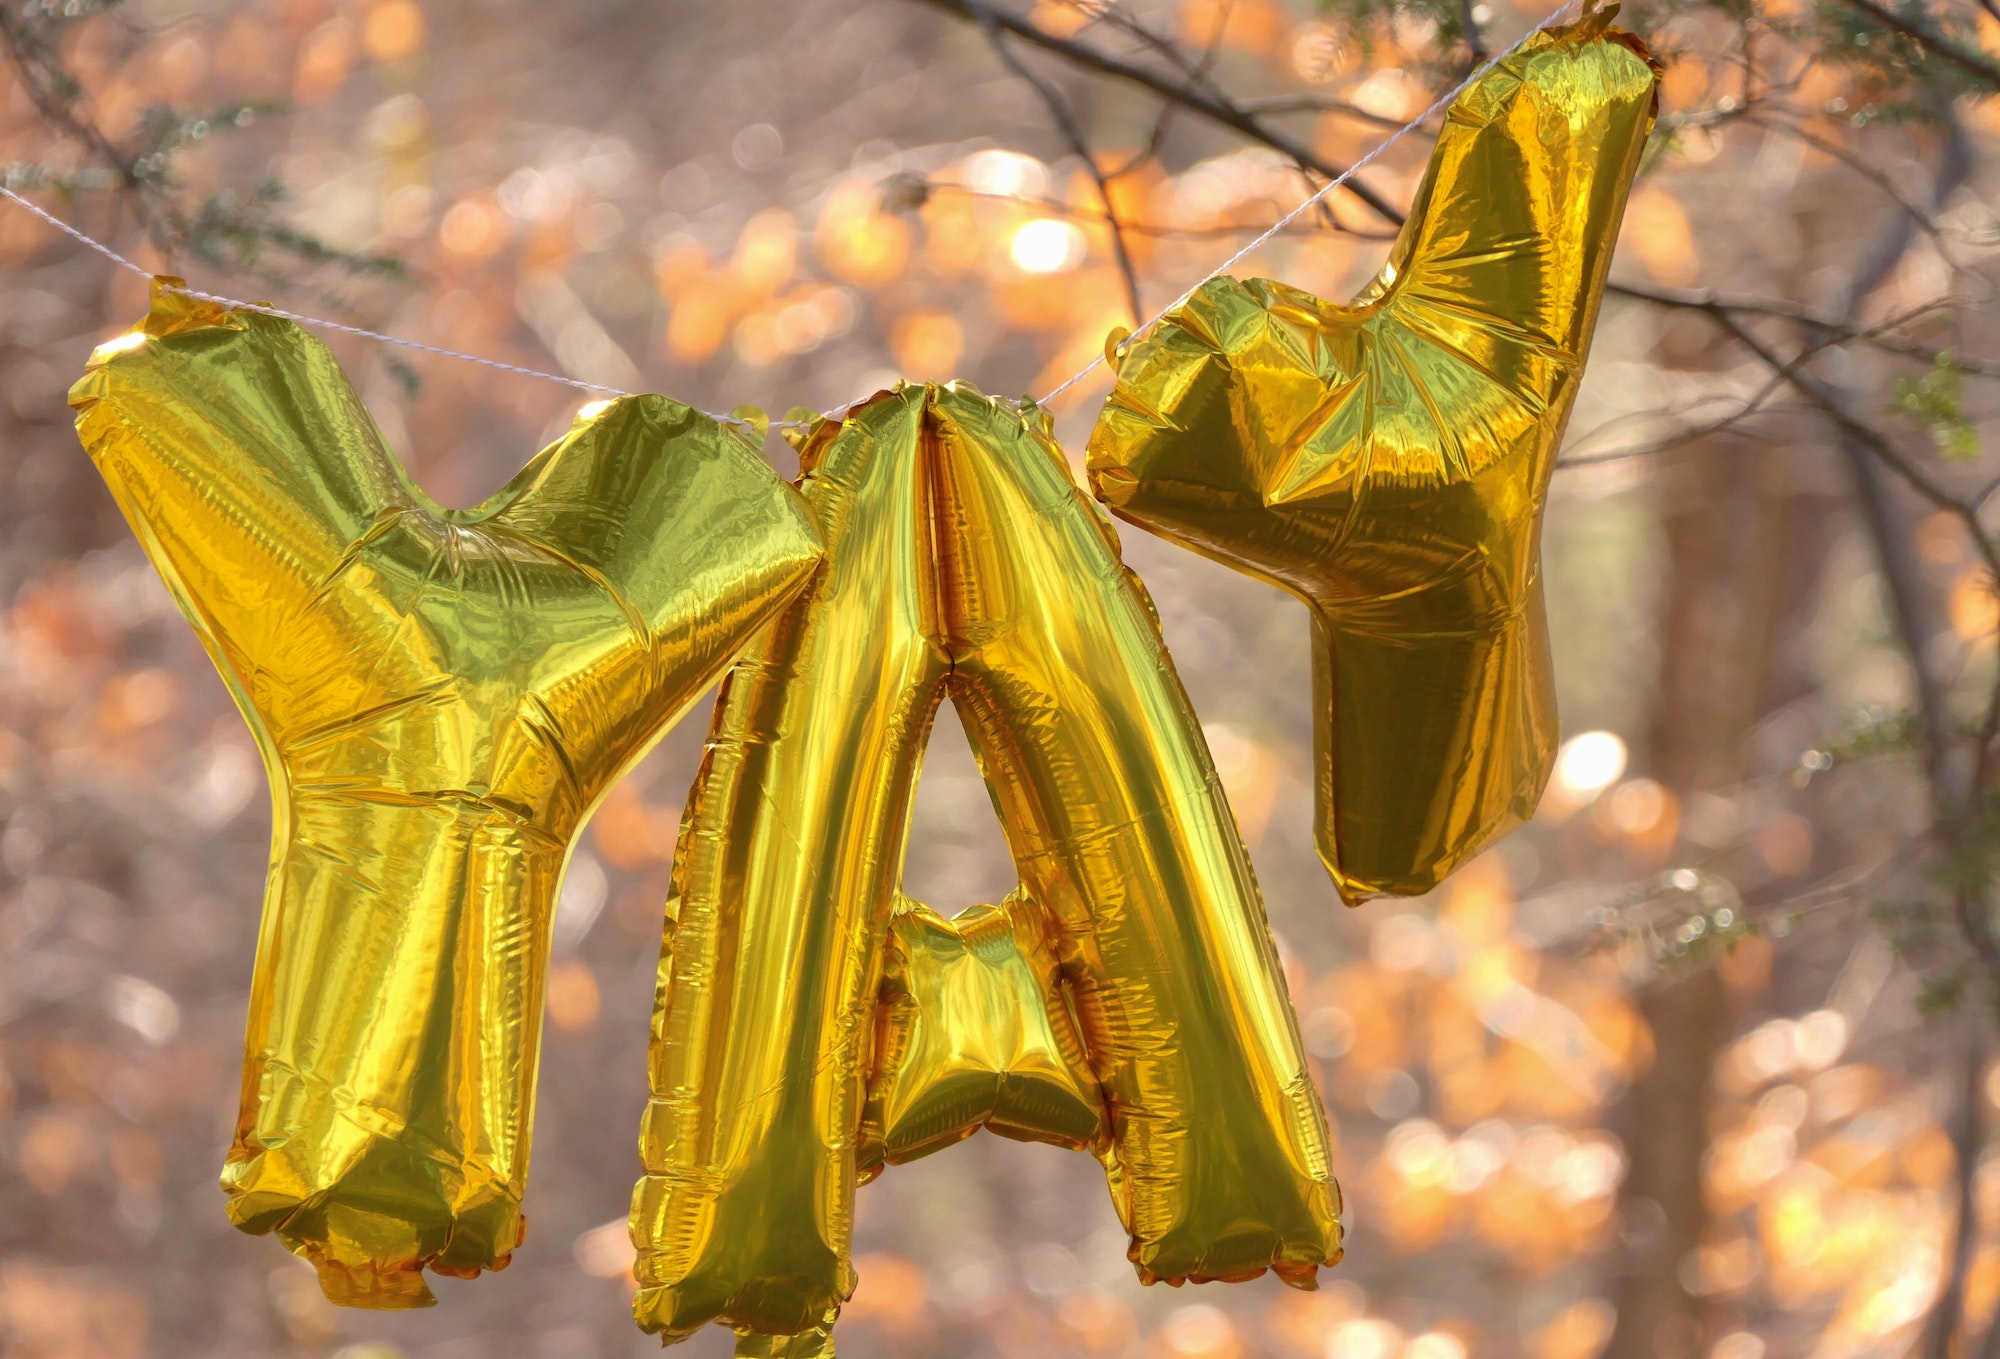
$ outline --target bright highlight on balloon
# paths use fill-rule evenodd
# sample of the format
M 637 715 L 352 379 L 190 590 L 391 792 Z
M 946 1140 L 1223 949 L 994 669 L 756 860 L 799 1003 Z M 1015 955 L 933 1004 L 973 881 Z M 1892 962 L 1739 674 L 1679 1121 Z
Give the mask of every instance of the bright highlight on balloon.
M 1598 794 L 1618 780 L 1626 768 L 1628 757 L 1626 745 L 1617 735 L 1608 731 L 1597 730 L 1581 733 L 1567 741 L 1560 747 L 1553 775 L 1553 785 L 1569 802 L 1580 803 Z
M 147 337 L 143 331 L 132 331 L 105 341 L 96 346 L 92 355 L 93 362 L 109 358 L 117 354 L 139 348 L 146 343 Z
M 1010 250 L 1012 261 L 1025 272 L 1040 274 L 1060 272 L 1072 267 L 1082 259 L 1086 246 L 1082 233 L 1074 224 L 1054 218 L 1040 218 L 1026 223 L 1015 233 Z

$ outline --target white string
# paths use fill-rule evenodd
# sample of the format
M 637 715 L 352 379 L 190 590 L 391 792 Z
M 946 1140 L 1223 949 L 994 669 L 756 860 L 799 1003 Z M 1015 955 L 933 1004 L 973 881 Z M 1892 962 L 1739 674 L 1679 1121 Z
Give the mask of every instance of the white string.
M 1415 118 L 1398 128 L 1337 176 L 1333 178 L 1138 327 L 1142 333 L 1187 301 L 1200 287 L 1234 267 L 1440 111 L 1448 107 L 1459 95 L 1573 7 L 1580 0 L 1565 0 L 1501 52 L 1481 64 Z M 555 382 L 582 390 L 612 396 L 630 395 L 620 389 L 402 338 L 263 304 L 234 299 L 178 285 L 162 285 L 171 293 L 504 371 Z M 153 272 L 48 212 L 4 184 L 0 193 L 55 228 L 128 270 L 151 279 Z M 1100 354 L 1036 403 L 1045 407 L 1106 362 L 1106 355 Z M 721 422 L 749 425 L 742 417 L 702 412 Z M 771 428 L 805 428 L 812 422 L 774 421 Z M 860 402 L 855 400 L 820 417 L 829 420 Z
M 1201 287 L 1234 267 L 1280 233 L 1286 227 L 1389 150 L 1403 138 L 1452 103 L 1467 88 L 1513 54 L 1530 39 L 1554 23 L 1579 0 L 1565 0 L 1504 50 L 1482 63 L 1413 120 L 1401 126 L 1373 148 L 1181 294 L 1176 300 L 1153 315 L 1135 330 L 1135 335 L 1145 331 L 1190 299 Z M 1046 406 L 1106 362 L 1106 355 L 1100 352 L 1089 363 L 1042 398 L 1038 404 Z
M 324 318 L 313 317 L 269 305 L 235 299 L 179 285 L 162 285 L 164 291 L 398 346 L 473 363 L 513 373 L 549 380 L 583 390 L 614 396 L 630 395 L 622 390 L 532 368 L 520 366 L 360 328 Z M 48 212 L 10 188 L 0 184 L 0 194 L 71 237 L 127 269 L 150 279 L 153 272 Z

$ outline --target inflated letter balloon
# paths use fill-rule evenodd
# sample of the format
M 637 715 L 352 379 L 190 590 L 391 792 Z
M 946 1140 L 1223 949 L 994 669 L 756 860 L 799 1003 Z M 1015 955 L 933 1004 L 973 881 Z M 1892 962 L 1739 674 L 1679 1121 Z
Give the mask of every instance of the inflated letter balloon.
M 1088 448 L 1092 487 L 1116 515 L 1297 594 L 1314 618 L 1318 845 L 1344 898 L 1421 893 L 1535 810 L 1558 737 L 1539 570 L 1539 530 L 1548 479 L 1576 392 L 1627 194 L 1654 116 L 1656 70 L 1636 38 L 1606 25 L 1616 8 L 1535 38 L 1478 80 L 1453 103 L 1409 219 L 1379 280 L 1351 306 L 1333 305 L 1277 282 L 1213 279 L 1131 345 Z
M 431 1301 L 421 1269 L 466 1276 L 504 1266 L 519 1240 L 551 912 L 570 848 L 593 806 L 812 572 L 820 553 L 808 512 L 744 438 L 663 397 L 620 398 L 588 413 L 480 508 L 441 510 L 410 483 L 326 347 L 290 323 L 157 290 L 142 330 L 103 345 L 71 394 L 81 439 L 236 699 L 263 753 L 273 798 L 272 860 L 251 997 L 241 1115 L 223 1179 L 232 1220 L 248 1232 L 273 1232 L 316 1267 L 329 1298 L 349 1305 L 407 1308 Z
M 1141 585 L 1123 567 L 1110 521 L 1079 490 L 1042 420 L 956 386 L 898 388 L 815 430 L 802 451 L 802 490 L 827 540 L 828 563 L 728 674 L 683 824 L 671 891 L 634 1218 L 640 1324 L 672 1340 L 714 1321 L 737 1327 L 747 1354 L 818 1341 L 770 1339 L 820 1329 L 854 1287 L 848 1247 L 879 1005 L 918 764 L 941 698 L 957 705 L 994 796 L 1025 891 L 1009 903 L 1011 948 L 1038 933 L 1052 950 L 1102 1104 L 1101 1153 L 1142 1279 L 1241 1279 L 1272 1268 L 1300 1285 L 1339 1255 L 1338 1194 L 1330 1174 L 1328 1136 L 1246 853 Z M 1055 1018 L 1040 980 L 1015 980 L 1011 1016 L 940 995 L 937 1018 L 967 1031 L 923 1040 L 940 1061 L 1007 1048 L 1006 1027 Z M 907 1046 L 878 1090 L 881 1116 L 903 1091 L 954 1098 L 955 1075 L 913 1071 Z M 968 978 L 964 994 L 1000 995 L 991 978 Z M 988 937 L 976 919 L 957 945 L 977 950 Z M 923 988 L 942 979 L 905 962 L 905 978 Z M 921 934 L 906 915 L 905 947 Z

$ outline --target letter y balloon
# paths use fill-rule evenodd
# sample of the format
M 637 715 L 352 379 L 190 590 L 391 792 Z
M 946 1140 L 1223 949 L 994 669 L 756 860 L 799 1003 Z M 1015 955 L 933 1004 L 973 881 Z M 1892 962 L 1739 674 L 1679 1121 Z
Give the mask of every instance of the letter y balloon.
M 551 915 L 567 856 L 591 809 L 814 571 L 821 549 L 805 506 L 738 433 L 664 397 L 627 397 L 591 408 L 492 499 L 472 511 L 441 510 L 408 480 L 326 347 L 290 322 L 193 300 L 158 287 L 142 328 L 102 346 L 70 395 L 82 441 L 237 701 L 262 750 L 273 797 L 273 851 L 251 997 L 240 1119 L 223 1178 L 236 1226 L 278 1237 L 317 1268 L 327 1296 L 346 1305 L 392 1308 L 430 1303 L 422 1269 L 462 1276 L 504 1267 L 519 1241 Z
M 1318 846 L 1344 898 L 1420 894 L 1534 812 L 1551 767 L 1558 733 L 1539 567 L 1539 532 L 1549 478 L 1581 375 L 1629 187 L 1655 116 L 1657 67 L 1635 36 L 1609 26 L 1615 5 L 1531 40 L 1478 79 L 1452 104 L 1410 216 L 1380 277 L 1352 304 L 1340 307 L 1274 281 L 1214 278 L 1130 345 L 1088 448 L 1092 488 L 1117 516 L 1292 592 L 1310 607 L 1314 623 Z

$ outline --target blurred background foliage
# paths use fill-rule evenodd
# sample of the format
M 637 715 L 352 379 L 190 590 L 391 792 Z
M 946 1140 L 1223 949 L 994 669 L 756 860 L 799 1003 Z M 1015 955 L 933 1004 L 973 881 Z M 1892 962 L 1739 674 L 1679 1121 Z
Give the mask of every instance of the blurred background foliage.
M 1127 529 L 1257 864 L 1334 1129 L 1352 1229 L 1348 1260 L 1312 1295 L 1274 1284 L 1141 1290 L 1089 1159 L 980 1137 L 861 1191 L 859 1291 L 841 1325 L 844 1353 L 914 1359 L 1822 1359 L 2000 1357 L 1994 872 L 2000 854 L 1994 497 L 2000 7 L 1963 0 L 1645 0 L 1624 14 L 1666 62 L 1661 131 L 1630 210 L 1583 397 L 1549 502 L 1546 567 L 1567 736 L 1539 818 L 1429 898 L 1343 911 L 1311 852 L 1310 692 L 1304 612 L 1281 595 Z M 828 408 L 907 375 L 1043 394 L 1463 76 L 1543 14 L 1538 0 L 731 0 L 126 0 L 8 0 L 0 13 L 0 177 L 153 269 L 416 340 L 706 405 Z M 437 1310 L 396 1316 L 335 1311 L 304 1266 L 226 1226 L 214 1181 L 229 1130 L 269 816 L 250 739 L 75 443 L 62 395 L 92 345 L 142 313 L 145 284 L 0 203 L 0 1347 L 20 1359 L 216 1356 L 588 1359 L 651 1349 L 629 1323 L 625 1218 L 665 879 L 704 724 L 693 717 L 606 803 L 572 866 L 558 920 L 527 1247 L 502 1277 L 440 1284 Z M 333 337 L 385 433 L 440 502 L 474 504 L 570 418 L 576 392 L 415 352 Z M 923 775 L 905 886 L 947 912 L 1006 892 L 1013 875 L 963 736 L 943 720 Z M 1414 136 L 1245 265 L 1337 298 L 1375 274 L 1426 159 Z M 1104 387 L 1101 372 L 1054 407 L 1067 446 L 1079 450 Z

